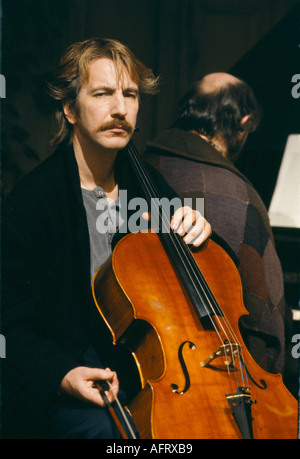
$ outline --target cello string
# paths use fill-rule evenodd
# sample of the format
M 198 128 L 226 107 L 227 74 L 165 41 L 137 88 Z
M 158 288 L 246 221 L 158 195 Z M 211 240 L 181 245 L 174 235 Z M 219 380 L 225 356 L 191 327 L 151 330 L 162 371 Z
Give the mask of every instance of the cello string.
M 249 387 L 249 381 L 248 374 L 244 366 L 246 364 L 242 363 L 245 362 L 243 347 L 240 343 L 226 316 L 223 317 L 227 324 L 228 325 L 226 326 L 232 330 L 232 334 L 235 338 L 235 341 L 239 343 L 239 348 L 240 350 L 238 354 L 239 358 L 239 365 L 243 383 L 243 385 Z M 243 360 L 240 359 L 242 358 Z M 244 379 L 245 376 L 245 381 Z M 246 385 L 245 383 L 246 380 Z
M 151 186 L 151 183 L 149 179 L 148 178 L 148 183 L 149 184 L 145 183 L 145 179 L 144 181 L 144 185 L 148 188 L 148 192 L 150 195 L 149 187 L 150 189 L 150 185 L 152 189 L 152 195 L 158 195 L 158 193 L 154 190 L 153 186 Z M 212 307 L 212 300 L 216 303 L 215 299 L 211 294 L 210 297 L 211 297 L 209 300 L 208 295 L 208 293 L 204 291 L 207 300 L 211 305 Z M 202 283 L 202 286 L 206 286 L 203 278 L 201 279 Z M 168 222 L 168 230 L 169 228 L 169 220 Z M 144 176 L 146 175 L 144 170 Z M 193 262 L 194 262 L 193 256 L 192 258 Z M 161 216 L 164 217 L 164 216 L 165 215 Z M 202 288 L 203 291 L 203 287 Z M 147 179 L 147 176 L 146 177 Z M 202 277 L 202 274 L 201 275 Z M 207 311 L 207 308 L 206 309 Z M 228 336 L 227 337 L 228 339 Z
M 213 302 L 218 306 L 216 301 L 205 281 L 200 271 L 198 266 L 195 261 L 185 243 L 183 243 L 182 238 L 177 235 L 170 230 L 170 223 L 166 215 L 163 214 L 163 208 L 162 211 L 162 223 L 164 223 L 167 233 L 171 235 L 171 240 L 178 253 L 178 247 L 182 250 L 183 248 L 183 253 L 189 264 L 193 270 L 196 278 L 205 296 L 207 301 L 210 305 L 213 312 L 217 315 L 215 310 L 212 304 Z M 140 170 L 140 178 L 143 179 L 143 183 L 147 190 L 149 196 L 159 196 L 158 192 L 155 189 L 149 177 L 147 172 L 140 161 L 134 157 L 136 168 Z M 206 312 L 210 315 L 206 305 L 204 305 Z M 226 334 L 224 328 L 223 331 L 229 342 L 229 338 Z M 221 338 L 217 329 L 216 330 L 219 336 L 221 342 L 223 342 Z M 207 286 L 207 291 L 204 290 L 203 286 Z M 194 286 L 198 293 L 199 294 L 198 288 L 194 285 Z M 212 321 L 214 328 L 216 328 L 214 322 Z M 201 278 L 201 282 L 199 282 L 199 275 Z M 194 282 L 190 275 L 190 277 L 192 282 Z M 154 203 L 156 206 L 156 202 L 154 199 Z M 187 272 L 189 275 L 189 271 L 187 268 Z M 183 259 L 183 264 L 186 265 Z M 194 267 L 190 265 L 193 263 Z M 141 173 L 141 172 L 143 172 L 143 177 Z M 145 180 L 146 177 L 147 183 Z
M 166 215 L 162 214 L 162 221 L 165 225 L 166 231 L 170 236 L 174 246 L 177 251 L 176 244 L 183 253 L 183 254 L 191 266 L 191 264 L 195 265 L 190 267 L 193 268 L 194 274 L 204 293 L 207 300 L 216 315 L 216 310 L 212 308 L 212 303 L 214 303 L 216 308 L 218 305 L 207 284 L 199 268 L 191 254 L 187 246 L 177 234 L 173 233 L 173 231 L 170 232 L 170 222 Z M 145 169 L 142 171 L 144 176 L 147 180 L 147 184 L 144 179 L 143 179 L 149 195 L 159 195 L 157 191 L 154 187 Z M 137 166 L 141 171 L 143 164 L 140 164 L 140 161 L 136 161 Z M 208 314 L 209 312 L 205 305 L 204 305 Z M 155 206 L 157 202 L 154 200 Z M 202 288 L 206 287 L 206 291 Z M 188 269 L 187 271 L 188 275 L 189 273 Z M 199 281 L 199 276 L 201 281 Z M 148 190 L 151 188 L 151 191 Z
M 149 178 L 147 177 L 146 170 L 142 170 L 142 166 L 140 163 L 140 161 L 136 161 L 135 157 L 131 158 L 135 161 L 135 167 L 140 170 L 140 177 L 143 181 L 143 183 L 148 192 L 149 196 L 158 196 L 158 192 L 155 189 Z M 181 249 L 180 244 L 181 238 L 180 238 L 171 231 L 170 233 L 170 223 L 167 217 L 163 212 L 162 215 L 162 223 L 163 223 L 166 230 L 165 232 L 169 234 L 170 236 L 171 241 L 178 253 L 178 249 L 176 245 Z M 157 205 L 155 198 L 152 203 L 153 204 L 158 208 Z M 205 304 L 204 306 L 205 307 L 207 314 L 209 311 L 207 308 Z M 193 279 L 191 277 L 191 281 L 194 283 Z M 148 181 L 146 183 L 145 177 Z M 141 171 L 143 172 L 143 176 L 142 176 Z M 187 269 L 187 273 L 189 274 L 189 272 Z M 208 303 L 209 301 L 208 297 L 207 299 Z M 195 288 L 197 287 L 194 284 Z M 182 255 L 180 258 L 182 259 Z M 145 178 L 143 178 L 144 175 Z M 207 297 L 207 294 L 205 296 Z M 194 274 L 195 276 L 195 271 Z
M 244 368 L 244 366 L 242 363 L 241 359 L 241 355 L 243 359 L 245 362 L 243 354 L 243 347 L 240 343 L 231 325 L 226 316 L 224 316 L 224 321 L 226 322 L 228 329 L 230 329 L 232 335 L 236 343 L 238 343 L 239 348 L 238 353 L 238 358 L 240 371 L 243 385 L 249 387 L 249 382 L 247 372 Z M 245 383 L 246 380 L 246 385 Z
M 161 209 L 161 221 L 165 226 L 166 232 L 170 235 L 170 239 L 174 247 L 181 259 L 184 266 L 188 263 L 193 271 L 193 273 L 201 290 L 205 297 L 211 309 L 214 313 L 221 329 L 226 337 L 231 349 L 231 356 L 234 361 L 234 354 L 231 341 L 220 320 L 214 308 L 213 304 L 218 305 L 203 276 L 190 251 L 185 243 L 174 233 L 170 229 L 170 223 L 167 217 L 164 213 L 163 209 Z M 132 149 L 130 148 L 129 153 L 139 174 L 140 179 L 143 181 L 143 184 L 147 191 L 149 197 L 153 196 L 158 197 L 159 195 L 152 182 L 143 164 Z M 186 269 L 191 281 L 199 295 L 200 295 L 198 288 L 190 275 L 190 271 Z M 224 341 L 221 337 L 212 318 L 210 319 L 223 345 Z M 230 326 L 228 329 L 236 341 L 236 335 L 231 333 L 233 331 Z M 244 371 L 240 361 L 241 374 L 243 375 Z M 210 317 L 209 311 L 204 303 L 206 311 Z M 224 320 L 228 328 L 229 322 Z M 224 345 L 224 351 L 226 356 L 226 348 Z M 153 200 L 155 205 L 157 205 L 156 200 Z M 186 260 L 186 262 L 183 259 L 182 255 L 183 255 Z M 239 352 L 237 354 L 240 362 Z M 181 255 L 178 249 L 180 249 Z M 229 372 L 229 367 L 227 367 L 227 368 Z

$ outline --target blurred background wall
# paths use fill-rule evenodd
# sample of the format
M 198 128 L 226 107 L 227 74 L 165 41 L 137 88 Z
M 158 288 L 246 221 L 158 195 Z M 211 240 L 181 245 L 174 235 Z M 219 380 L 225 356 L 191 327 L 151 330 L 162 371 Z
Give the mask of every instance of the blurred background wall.
M 76 41 L 96 36 L 116 38 L 128 45 L 138 57 L 161 77 L 160 93 L 155 97 L 146 101 L 140 112 L 139 125 L 142 129 L 135 137 L 135 143 L 142 154 L 146 142 L 168 126 L 172 122 L 179 99 L 194 79 L 215 71 L 231 71 L 265 37 L 290 13 L 287 37 L 275 32 L 275 40 L 282 44 L 279 50 L 276 45 L 251 60 L 251 67 L 237 67 L 235 73 L 250 82 L 263 104 L 268 93 L 268 100 L 275 100 L 284 89 L 284 100 L 293 103 L 290 96 L 291 76 L 299 72 L 299 55 L 294 59 L 297 45 L 295 35 L 300 30 L 290 22 L 295 21 L 297 0 L 2 0 L 2 73 L 6 80 L 6 98 L 2 100 L 2 190 L 6 194 L 21 177 L 52 152 L 49 141 L 53 127 L 51 115 L 51 103 L 46 95 L 46 83 L 55 69 L 60 56 L 67 46 Z M 265 184 L 267 168 L 274 169 L 271 181 L 272 188 L 277 174 L 286 137 L 292 127 L 290 120 L 276 145 L 277 149 L 276 160 L 274 166 L 274 144 L 272 140 L 278 131 L 277 125 L 287 114 L 279 111 L 276 115 L 272 106 L 271 115 L 275 123 L 262 145 L 260 136 L 254 138 L 250 146 L 252 154 L 240 159 L 240 166 L 253 182 L 267 204 L 270 197 L 270 186 Z M 277 83 L 276 73 L 281 67 L 285 73 L 283 79 Z M 270 123 L 268 107 L 263 107 Z M 271 64 L 267 59 L 270 54 L 273 59 Z M 268 153 L 272 155 L 270 165 Z

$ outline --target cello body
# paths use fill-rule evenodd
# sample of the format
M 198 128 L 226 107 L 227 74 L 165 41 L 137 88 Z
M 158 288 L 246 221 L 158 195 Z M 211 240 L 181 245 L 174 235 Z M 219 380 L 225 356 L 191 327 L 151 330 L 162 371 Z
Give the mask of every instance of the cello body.
M 95 275 L 93 286 L 94 299 L 99 312 L 110 331 L 113 343 L 128 347 L 135 361 L 140 379 L 141 389 L 129 404 L 129 408 L 141 438 L 164 439 L 238 439 L 243 438 L 266 439 L 297 439 L 298 411 L 297 401 L 283 384 L 281 374 L 273 375 L 263 370 L 254 360 L 245 346 L 238 325 L 241 316 L 248 314 L 243 304 L 241 283 L 238 271 L 228 254 L 219 246 L 210 240 L 192 255 L 225 316 L 212 315 L 208 320 L 199 318 L 157 234 L 148 232 L 127 235 L 117 244 L 112 255 Z M 234 340 L 229 339 L 223 332 L 223 324 L 231 326 Z

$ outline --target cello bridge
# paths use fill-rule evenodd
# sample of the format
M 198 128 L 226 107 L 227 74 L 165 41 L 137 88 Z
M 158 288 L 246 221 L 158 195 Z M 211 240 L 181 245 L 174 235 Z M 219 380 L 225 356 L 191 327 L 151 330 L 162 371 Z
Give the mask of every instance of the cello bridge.
M 229 367 L 233 366 L 236 357 L 239 353 L 241 348 L 241 346 L 235 343 L 226 342 L 222 345 L 217 349 L 207 358 L 204 361 L 200 362 L 200 366 L 203 367 L 207 367 L 211 362 L 217 358 L 221 357 L 225 357 L 225 362 L 224 360 L 225 365 Z

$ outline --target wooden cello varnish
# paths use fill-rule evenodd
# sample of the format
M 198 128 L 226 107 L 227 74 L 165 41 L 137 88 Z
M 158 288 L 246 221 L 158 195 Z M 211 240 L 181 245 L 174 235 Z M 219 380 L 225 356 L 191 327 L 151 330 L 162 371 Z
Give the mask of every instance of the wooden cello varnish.
M 200 318 L 180 278 L 175 272 L 173 264 L 158 235 L 150 232 L 133 234 L 124 237 L 117 245 L 112 256 L 96 273 L 93 286 L 94 298 L 99 311 L 110 331 L 114 344 L 122 343 L 130 349 L 137 365 L 142 389 L 131 402 L 129 407 L 141 438 L 168 439 L 236 439 L 243 438 L 266 439 L 297 439 L 298 411 L 297 401 L 283 384 L 281 375 L 273 375 L 261 369 L 252 358 L 243 342 L 238 326 L 239 318 L 247 313 L 243 305 L 241 282 L 238 272 L 232 260 L 220 246 L 211 241 L 192 255 L 222 313 Z

